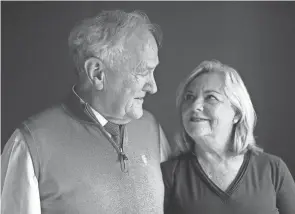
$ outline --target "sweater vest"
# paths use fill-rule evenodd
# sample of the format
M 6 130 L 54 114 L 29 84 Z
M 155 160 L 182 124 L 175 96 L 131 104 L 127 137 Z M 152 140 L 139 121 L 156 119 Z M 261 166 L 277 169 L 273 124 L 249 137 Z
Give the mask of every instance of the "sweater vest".
M 149 112 L 145 111 L 142 117 L 127 124 L 125 130 L 123 148 L 127 158 L 127 172 L 122 171 L 117 152 L 111 143 L 100 124 L 94 122 L 74 95 L 70 95 L 64 103 L 52 107 L 36 115 L 25 121 L 20 129 L 24 135 L 32 158 L 36 176 L 38 180 L 42 214 L 95 214 L 117 214 L 121 213 L 136 214 L 163 214 L 164 190 L 160 165 L 160 126 Z

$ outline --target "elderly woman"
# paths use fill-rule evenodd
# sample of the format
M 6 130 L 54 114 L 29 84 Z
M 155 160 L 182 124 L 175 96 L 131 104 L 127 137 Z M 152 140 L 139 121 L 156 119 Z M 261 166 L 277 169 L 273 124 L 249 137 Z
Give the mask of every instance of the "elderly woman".
M 165 189 L 165 214 L 171 214 L 252 214 L 295 214 L 295 186 L 294 181 L 286 165 L 281 158 L 265 153 L 256 145 L 253 133 L 256 120 L 256 115 L 246 88 L 239 74 L 232 68 L 217 61 L 205 61 L 198 66 L 179 87 L 177 98 L 177 106 L 181 117 L 182 130 L 178 137 L 179 144 L 182 148 L 182 154 L 171 160 L 165 162 L 161 164 Z

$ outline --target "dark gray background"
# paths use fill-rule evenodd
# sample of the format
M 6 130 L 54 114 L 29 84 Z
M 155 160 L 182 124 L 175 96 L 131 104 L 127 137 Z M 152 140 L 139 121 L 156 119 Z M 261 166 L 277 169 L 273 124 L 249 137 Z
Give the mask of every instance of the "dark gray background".
M 236 68 L 241 75 L 248 89 L 258 116 L 258 123 L 255 132 L 258 144 L 267 151 L 283 158 L 295 177 L 295 139 L 294 132 L 295 106 L 294 97 L 295 85 L 294 81 L 295 43 L 295 2 L 142 2 L 1 2 L 2 62 L 1 72 L 2 94 L 1 142 L 2 148 L 9 137 L 21 121 L 63 98 L 70 90 L 75 80 L 72 62 L 68 55 L 67 44 L 67 38 L 70 31 L 76 22 L 86 17 L 94 15 L 104 9 L 122 9 L 129 11 L 140 9 L 147 13 L 151 20 L 161 26 L 164 33 L 164 42 L 159 54 L 160 58 L 160 64 L 156 70 L 156 79 L 158 86 L 158 93 L 148 98 L 145 103 L 145 107 L 155 115 L 162 125 L 167 136 L 170 140 L 178 126 L 178 121 L 175 106 L 175 91 L 180 81 L 196 66 L 202 61 L 208 59 L 217 59 Z

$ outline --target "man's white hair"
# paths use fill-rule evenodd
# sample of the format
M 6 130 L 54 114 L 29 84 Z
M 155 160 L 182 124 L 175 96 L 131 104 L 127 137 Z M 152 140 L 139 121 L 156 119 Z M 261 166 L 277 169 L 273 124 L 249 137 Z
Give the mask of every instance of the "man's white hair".
M 73 59 L 77 70 L 80 72 L 84 70 L 84 63 L 87 58 L 94 56 L 99 58 L 104 62 L 108 63 L 111 68 L 116 64 L 117 60 L 126 60 L 127 56 L 123 54 L 124 48 L 124 44 L 138 29 L 149 32 L 153 35 L 158 45 L 161 46 L 162 40 L 162 32 L 159 26 L 151 23 L 148 17 L 145 13 L 138 11 L 134 11 L 129 13 L 119 10 L 111 10 L 109 11 L 103 11 L 96 16 L 84 20 L 75 26 L 69 35 L 68 42 L 70 53 Z

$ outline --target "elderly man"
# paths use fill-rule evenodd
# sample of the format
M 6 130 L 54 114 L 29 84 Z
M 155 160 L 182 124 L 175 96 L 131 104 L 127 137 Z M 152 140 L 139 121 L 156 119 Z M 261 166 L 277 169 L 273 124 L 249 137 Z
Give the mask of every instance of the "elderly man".
M 157 91 L 154 75 L 154 71 L 159 62 L 158 55 L 158 45 L 161 41 L 161 35 L 158 28 L 151 24 L 147 16 L 138 12 L 126 13 L 122 11 L 103 11 L 97 16 L 83 21 L 72 30 L 69 37 L 69 45 L 79 77 L 76 85 L 72 88 L 72 92 L 62 104 L 54 106 L 30 118 L 15 130 L 5 147 L 2 156 L 2 214 L 12 214 L 16 213 L 29 214 L 51 214 L 55 213 L 72 214 L 76 213 L 91 214 L 95 213 L 106 214 L 126 213 L 131 214 L 163 213 L 163 200 L 164 192 L 160 167 L 160 162 L 166 160 L 171 150 L 160 126 L 150 113 L 141 108 L 145 97 L 148 93 L 153 94 Z

